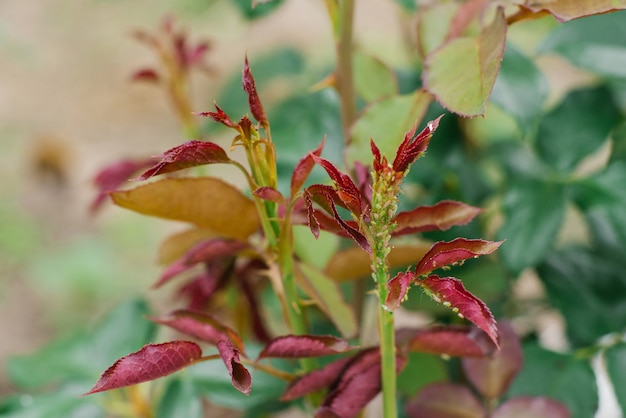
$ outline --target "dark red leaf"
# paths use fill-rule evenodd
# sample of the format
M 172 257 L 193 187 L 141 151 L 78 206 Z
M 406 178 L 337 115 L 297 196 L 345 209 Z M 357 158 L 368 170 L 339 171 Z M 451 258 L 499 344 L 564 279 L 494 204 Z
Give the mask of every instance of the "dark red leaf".
M 336 191 L 337 195 L 349 211 L 357 217 L 361 217 L 364 213 L 367 207 L 367 205 L 362 198 L 358 188 L 351 178 L 346 174 L 338 170 L 336 166 L 329 161 L 323 158 L 313 155 L 313 160 L 325 170 L 336 185 Z
M 440 241 L 434 244 L 417 265 L 415 271 L 416 275 L 420 276 L 442 267 L 456 264 L 465 260 L 494 252 L 502 243 L 502 241 L 494 242 L 477 239 L 473 240 L 462 238 L 458 238 L 449 242 Z
M 370 139 L 370 146 L 372 153 L 373 157 L 373 168 L 376 173 L 382 173 L 384 169 L 388 166 L 388 162 L 385 156 L 382 156 L 380 150 L 372 139 Z
M 406 412 L 409 418 L 483 418 L 487 415 L 481 403 L 474 395 L 468 387 L 458 384 L 445 382 L 431 384 L 425 387 L 412 399 L 406 404 Z
M 169 281 L 173 277 L 201 262 L 207 262 L 218 259 L 237 254 L 242 250 L 247 248 L 248 244 L 235 240 L 220 238 L 216 238 L 200 242 L 192 247 L 184 256 L 166 268 L 164 272 L 153 286 L 154 288 L 158 288 Z
M 95 199 L 91 202 L 90 211 L 94 212 L 99 209 L 108 196 L 108 192 L 113 191 L 120 187 L 123 183 L 129 180 L 133 174 L 140 170 L 152 165 L 152 161 L 148 159 L 143 160 L 123 160 L 107 166 L 97 173 L 93 181 L 99 192 Z
M 206 263 L 205 271 L 193 278 L 184 285 L 178 289 L 177 294 L 183 298 L 188 300 L 187 304 L 187 308 L 193 310 L 205 310 L 216 291 L 225 285 L 229 275 L 223 275 L 223 268 L 222 263 Z
M 265 186 L 254 190 L 253 194 L 258 197 L 262 199 L 281 204 L 285 202 L 283 195 L 279 191 L 272 187 Z
M 203 341 L 216 345 L 221 341 L 226 340 L 230 341 L 239 351 L 244 352 L 244 347 L 243 342 L 239 334 L 229 327 L 223 324 L 214 316 L 210 314 L 186 309 L 173 311 L 166 316 L 149 318 L 154 322 L 165 325 Z
M 257 340 L 265 343 L 269 342 L 272 338 L 269 331 L 260 306 L 260 300 L 261 296 L 259 291 L 255 288 L 253 280 L 257 277 L 263 275 L 267 269 L 267 265 L 260 260 L 255 259 L 250 261 L 242 267 L 237 269 L 235 276 L 244 296 L 248 303 L 250 314 L 250 319 L 252 326 L 252 330 Z
M 352 361 L 352 357 L 345 357 L 328 364 L 320 369 L 308 373 L 294 380 L 289 384 L 281 398 L 281 401 L 289 401 L 306 395 L 309 393 L 319 390 L 328 386 L 335 381 L 348 363 Z
M 475 327 L 448 325 L 438 325 L 427 328 L 423 328 L 415 330 L 409 329 L 398 330 L 397 346 L 406 346 L 407 351 L 416 352 L 422 352 L 431 354 L 442 355 L 467 357 L 480 357 L 494 352 L 496 348 L 493 343 L 483 331 Z
M 147 69 L 142 69 L 135 72 L 131 77 L 132 81 L 142 81 L 154 83 L 158 83 L 160 80 L 160 76 L 156 71 L 152 69 L 146 68 Z
M 239 350 L 228 340 L 223 340 L 218 342 L 217 347 L 231 377 L 232 383 L 235 388 L 244 394 L 249 395 L 251 389 L 252 381 L 251 375 L 245 367 L 241 364 L 239 356 Z
M 375 347 L 363 351 L 353 357 L 340 374 L 325 398 L 321 406 L 316 413 L 316 417 L 336 416 L 340 418 L 352 418 L 375 397 L 381 391 L 381 365 L 379 348 Z M 397 369 L 400 370 L 404 364 L 404 359 L 397 357 Z
M 411 284 L 417 279 L 417 275 L 412 272 L 400 272 L 389 281 L 387 285 L 389 292 L 385 301 L 385 305 L 388 309 L 393 310 L 399 308 L 406 295 Z
M 224 150 L 218 145 L 214 143 L 196 140 L 192 140 L 170 149 L 158 157 L 160 161 L 148 170 L 139 176 L 137 180 L 145 180 L 151 177 L 158 175 L 198 166 L 217 163 L 230 163 L 231 161 Z
M 479 299 L 465 289 L 460 279 L 452 277 L 441 278 L 435 275 L 422 280 L 415 281 L 415 284 L 422 286 L 435 301 L 449 307 L 461 317 L 465 317 L 481 329 L 486 332 L 493 342 L 499 347 L 496 322 L 488 307 Z
M 281 358 L 293 358 L 316 357 L 330 355 L 345 352 L 356 348 L 350 346 L 349 343 L 341 339 L 331 336 L 303 335 L 289 335 L 276 338 L 269 342 L 259 355 L 259 359 L 268 357 Z
M 121 358 L 105 371 L 94 386 L 86 395 L 132 385 L 156 379 L 173 373 L 191 364 L 202 356 L 202 349 L 195 343 L 187 341 L 172 341 L 159 344 L 148 344 L 138 351 Z
M 566 406 L 555 400 L 545 397 L 515 397 L 501 404 L 492 414 L 492 418 L 525 418 L 529 417 L 536 418 L 570 418 L 570 413 Z
M 236 128 L 236 126 L 225 112 L 215 103 L 216 112 L 198 112 L 193 114 L 204 117 L 209 117 L 216 122 L 221 123 L 228 127 L 232 128 Z
M 242 77 L 244 91 L 247 93 L 250 110 L 255 119 L 263 126 L 267 128 L 269 125 L 266 115 L 256 89 L 255 81 L 250 69 L 247 56 L 246 55 L 245 59 Z
M 498 325 L 500 346 L 500 350 L 495 352 L 490 356 L 479 358 L 467 358 L 462 361 L 463 368 L 467 377 L 481 394 L 488 399 L 496 399 L 506 392 L 512 381 L 522 367 L 523 359 L 523 354 L 519 340 L 512 327 L 508 322 L 504 321 Z
M 320 157 L 325 141 L 323 139 L 319 146 L 313 151 L 309 153 L 299 161 L 294 169 L 291 180 L 291 185 L 290 189 L 291 197 L 293 198 L 303 185 L 308 177 L 314 166 L 315 162 L 312 156 L 313 155 Z
M 400 145 L 393 163 L 392 164 L 394 171 L 401 173 L 406 171 L 412 163 L 414 163 L 426 150 L 433 133 L 437 129 L 440 119 L 444 116 L 441 116 L 436 119 L 427 123 L 427 126 L 413 139 L 417 126 L 415 125 L 411 130 L 407 132 L 403 141 Z
M 397 225 L 392 235 L 397 236 L 435 230 L 446 230 L 453 226 L 462 225 L 466 224 L 474 218 L 481 210 L 481 209 L 459 202 L 447 200 L 438 203 L 432 206 L 423 206 L 410 211 L 400 213 L 395 217 L 394 221 Z

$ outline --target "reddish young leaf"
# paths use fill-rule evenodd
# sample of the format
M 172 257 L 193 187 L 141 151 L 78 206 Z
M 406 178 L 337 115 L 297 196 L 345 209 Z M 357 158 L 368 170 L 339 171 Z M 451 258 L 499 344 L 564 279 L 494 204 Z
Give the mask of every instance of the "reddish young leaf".
M 459 202 L 447 200 L 438 203 L 432 206 L 423 206 L 410 211 L 399 213 L 394 220 L 396 227 L 393 232 L 393 236 L 397 236 L 435 230 L 446 230 L 453 226 L 464 225 L 471 221 L 481 210 L 481 209 Z
M 488 307 L 479 299 L 465 289 L 460 279 L 452 277 L 441 278 L 435 275 L 432 275 L 425 279 L 416 281 L 415 284 L 422 286 L 433 299 L 438 302 L 450 307 L 456 313 L 461 317 L 465 317 L 481 329 L 486 332 L 493 342 L 499 347 L 496 322 Z
M 221 123 L 226 126 L 232 128 L 236 128 L 237 125 L 233 123 L 227 114 L 216 104 L 214 104 L 215 108 L 216 108 L 216 112 L 198 112 L 193 114 L 204 117 L 209 117 L 216 122 Z
M 210 314 L 186 309 L 174 311 L 165 316 L 159 317 L 149 317 L 153 322 L 165 325 L 203 341 L 216 345 L 221 341 L 227 340 L 231 342 L 239 351 L 244 352 L 244 347 L 243 342 L 238 333 L 229 327 L 221 323 L 217 318 Z
M 289 335 L 276 338 L 268 343 L 259 355 L 259 359 L 271 357 L 278 358 L 294 358 L 315 357 L 331 355 L 348 351 L 356 348 L 350 346 L 349 343 L 341 339 L 331 336 L 303 335 Z
M 337 169 L 334 164 L 327 160 L 318 156 L 312 155 L 312 157 L 317 164 L 323 167 L 336 186 L 336 194 L 350 212 L 357 217 L 359 217 L 363 215 L 367 205 L 362 198 L 358 188 L 351 178 L 347 174 L 343 173 Z
M 268 343 L 272 338 L 261 309 L 261 297 L 260 293 L 255 285 L 255 280 L 260 276 L 264 276 L 268 268 L 266 264 L 260 260 L 256 259 L 248 261 L 244 266 L 237 268 L 234 276 L 243 293 L 243 296 L 248 302 L 250 320 L 253 334 L 259 342 Z
M 217 343 L 217 347 L 231 377 L 232 383 L 235 388 L 244 394 L 249 395 L 251 389 L 252 381 L 251 375 L 245 367 L 241 364 L 239 356 L 239 350 L 228 340 L 222 340 Z
M 142 169 L 151 165 L 153 161 L 147 160 L 123 160 L 107 166 L 97 173 L 93 181 L 98 190 L 98 194 L 91 204 L 89 209 L 92 213 L 99 209 L 104 202 L 108 198 L 108 193 L 118 188 L 125 182 L 130 179 L 133 174 Z
M 135 72 L 131 77 L 131 81 L 141 81 L 153 83 L 158 83 L 160 80 L 160 76 L 156 71 L 152 69 L 146 68 L 147 69 L 142 69 Z
M 409 418 L 484 418 L 486 413 L 481 403 L 471 391 L 468 387 L 459 384 L 445 382 L 431 384 L 425 387 L 412 399 L 406 404 L 406 413 Z
M 441 267 L 455 264 L 471 258 L 476 258 L 479 256 L 489 254 L 495 251 L 502 243 L 502 241 L 494 242 L 477 239 L 473 240 L 462 238 L 458 238 L 448 242 L 438 242 L 434 244 L 428 252 L 417 265 L 415 271 L 416 275 L 421 276 Z
M 287 387 L 280 400 L 285 401 L 293 400 L 306 395 L 310 393 L 321 389 L 327 387 L 336 380 L 346 365 L 352 361 L 352 357 L 345 357 L 328 364 L 320 369 L 308 373 L 292 381 Z
M 566 406 L 555 400 L 545 397 L 515 397 L 501 404 L 492 414 L 491 418 L 525 418 L 529 417 L 536 418 L 570 418 L 570 413 Z
M 412 272 L 400 272 L 390 280 L 387 285 L 389 292 L 385 301 L 385 305 L 388 309 L 393 310 L 398 309 L 405 298 L 411 284 L 417 279 L 417 275 Z
M 413 139 L 417 126 L 415 126 L 407 132 L 403 141 L 398 148 L 396 156 L 392 165 L 394 170 L 399 173 L 405 172 L 426 150 L 433 133 L 437 128 L 442 115 L 436 119 L 427 123 L 427 126 Z
M 263 127 L 267 128 L 269 125 L 266 115 L 256 89 L 255 81 L 250 69 L 247 56 L 245 58 L 243 72 L 242 71 L 243 90 L 247 93 L 249 105 L 251 112 L 254 117 Z
M 217 259 L 237 254 L 248 246 L 246 243 L 240 241 L 220 238 L 216 238 L 201 242 L 192 247 L 184 256 L 166 268 L 153 287 L 157 288 L 165 284 L 173 277 L 189 269 L 200 262 L 208 262 Z
M 136 180 L 145 180 L 151 177 L 158 175 L 198 166 L 217 163 L 230 163 L 231 161 L 224 150 L 218 145 L 214 143 L 196 140 L 192 140 L 170 149 L 158 157 L 160 161 L 149 169 L 140 175 Z
M 94 386 L 86 395 L 132 385 L 156 379 L 173 373 L 191 364 L 202 356 L 202 349 L 195 343 L 187 341 L 172 341 L 159 344 L 148 344 L 138 351 L 121 358 L 105 371 Z
M 467 377 L 481 394 L 488 399 L 497 399 L 507 391 L 512 381 L 522 367 L 523 359 L 523 355 L 520 342 L 511 325 L 507 322 L 503 320 L 498 326 L 500 346 L 500 350 L 493 353 L 492 355 L 481 358 L 467 358 L 462 360 L 463 368 Z
M 321 407 L 317 411 L 315 417 L 335 416 L 341 418 L 352 418 L 375 397 L 381 391 L 381 365 L 379 348 L 375 347 L 363 351 L 352 358 L 350 362 L 342 371 L 326 396 Z M 397 370 L 403 369 L 404 359 L 397 357 Z
M 293 198 L 303 185 L 308 177 L 314 166 L 315 162 L 312 156 L 313 155 L 320 157 L 325 141 L 324 139 L 320 144 L 315 150 L 310 152 L 297 163 L 292 175 L 291 180 L 291 185 L 290 189 L 291 197 Z
M 416 352 L 422 352 L 431 354 L 466 357 L 481 357 L 492 353 L 496 348 L 493 343 L 483 331 L 475 327 L 449 325 L 445 326 L 437 325 L 428 328 L 414 329 L 405 329 L 397 331 L 397 346 L 406 346 L 407 351 Z
M 283 195 L 279 191 L 274 188 L 268 186 L 264 186 L 253 191 L 254 195 L 262 199 L 281 204 L 285 202 Z

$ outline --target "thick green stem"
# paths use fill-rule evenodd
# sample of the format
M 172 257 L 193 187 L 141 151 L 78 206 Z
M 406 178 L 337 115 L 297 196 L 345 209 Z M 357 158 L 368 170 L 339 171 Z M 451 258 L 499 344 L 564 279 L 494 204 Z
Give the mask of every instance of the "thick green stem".
M 383 400 L 383 418 L 397 418 L 396 389 L 396 363 L 395 340 L 394 317 L 393 312 L 386 309 L 384 303 L 387 296 L 387 274 L 383 277 L 379 277 L 384 281 L 378 281 L 378 292 L 380 300 L 379 307 L 379 317 L 378 321 L 379 329 L 380 346 L 381 362 L 381 373 Z
M 341 106 L 344 141 L 346 145 L 350 143 L 350 128 L 356 116 L 356 99 L 354 86 L 353 69 L 352 61 L 353 57 L 353 30 L 354 8 L 354 0 L 342 0 L 340 3 L 340 23 L 339 38 L 337 41 L 337 68 L 336 72 L 337 80 L 337 89 L 339 96 Z

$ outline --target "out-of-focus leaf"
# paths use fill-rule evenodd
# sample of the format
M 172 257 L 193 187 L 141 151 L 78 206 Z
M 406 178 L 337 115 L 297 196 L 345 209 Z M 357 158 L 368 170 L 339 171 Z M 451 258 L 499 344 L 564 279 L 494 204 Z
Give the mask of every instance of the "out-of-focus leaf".
M 331 336 L 303 335 L 288 335 L 275 338 L 269 342 L 259 355 L 259 359 L 271 357 L 278 358 L 297 358 L 327 356 L 344 352 L 354 349 L 356 347 L 351 347 L 347 341 Z
M 225 325 L 214 316 L 208 313 L 192 311 L 193 310 L 182 309 L 184 310 L 177 310 L 165 316 L 150 318 L 153 322 L 168 326 L 181 332 L 189 335 L 202 341 L 205 341 L 215 345 L 222 340 L 229 340 L 241 351 L 243 351 L 244 346 L 241 338 L 236 331 Z
M 414 352 L 420 352 L 438 355 L 480 357 L 490 354 L 495 350 L 495 347 L 487 335 L 482 331 L 475 327 L 450 325 L 444 326 L 439 325 L 426 328 L 422 328 L 417 330 L 405 329 L 398 331 L 397 341 L 397 345 L 406 344 L 407 350 Z M 406 340 L 406 343 L 399 340 Z
M 252 382 L 252 378 L 248 370 L 241 363 L 239 355 L 240 351 L 230 340 L 221 340 L 217 342 L 217 347 L 224 363 L 230 375 L 233 386 L 239 391 L 247 395 L 250 393 Z
M 371 274 L 370 259 L 369 255 L 359 248 L 353 247 L 336 252 L 334 256 L 329 261 L 325 269 L 326 275 L 339 282 L 366 277 Z M 417 262 L 425 255 L 430 248 L 431 244 L 424 242 L 412 244 L 397 244 L 393 245 L 388 258 L 389 268 L 398 268 L 407 266 Z
M 588 418 L 594 416 L 598 406 L 598 389 L 593 371 L 587 360 L 578 359 L 571 355 L 561 354 L 548 351 L 534 344 L 530 344 L 524 347 L 524 366 L 512 384 L 507 394 L 508 397 L 521 396 L 546 396 L 561 402 L 569 409 L 572 418 Z
M 85 394 L 86 395 L 137 384 L 169 375 L 191 364 L 202 356 L 202 350 L 197 344 L 187 341 L 172 341 L 166 343 L 145 345 L 142 349 L 121 358 L 105 371 L 92 389 Z
M 621 1 L 607 0 L 580 1 L 564 0 L 526 0 L 524 5 L 533 11 L 537 12 L 545 10 L 552 14 L 559 22 L 564 22 L 581 17 L 608 12 L 614 10 L 626 8 L 626 4 Z
M 413 398 L 406 404 L 406 412 L 408 417 L 413 418 L 484 418 L 485 412 L 480 402 L 474 395 L 468 387 L 458 384 L 444 382 L 446 383 L 436 383 L 429 385 L 424 388 Z
M 487 255 L 492 253 L 498 249 L 503 241 L 495 242 L 477 239 L 473 240 L 462 238 L 458 238 L 448 242 L 438 242 L 433 245 L 416 266 L 415 273 L 418 276 L 424 275 L 432 271 L 443 267 L 457 264 L 471 258 L 476 258 L 482 255 Z
M 404 9 L 409 12 L 414 12 L 417 8 L 417 4 L 415 0 L 394 0 L 395 2 L 396 3 Z
M 603 86 L 590 89 L 583 89 L 570 92 L 557 107 L 547 114 L 541 121 L 538 129 L 536 147 L 539 154 L 544 161 L 564 173 L 568 173 L 572 170 L 586 157 L 598 149 L 608 138 L 610 132 L 616 125 L 620 117 L 619 111 L 612 99 L 610 92 Z
M 108 192 L 115 190 L 132 177 L 132 175 L 140 170 L 152 165 L 152 161 L 148 159 L 140 160 L 134 160 L 126 159 L 112 164 L 105 167 L 98 172 L 93 181 L 98 190 L 98 194 L 91 203 L 90 208 L 91 213 L 97 211 L 106 200 L 108 196 Z
M 432 98 L 430 94 L 422 90 L 418 90 L 411 94 L 393 96 L 381 100 L 367 107 L 352 127 L 351 133 L 352 137 L 347 153 L 349 161 L 359 161 L 368 165 L 372 162 L 372 156 L 369 139 L 373 139 L 383 155 L 391 156 L 395 154 L 398 147 L 403 140 L 406 132 L 422 119 Z
M 171 235 L 162 241 L 159 247 L 157 258 L 159 264 L 164 265 L 170 264 L 179 259 L 191 248 L 195 245 L 201 242 L 214 237 L 215 234 L 210 230 L 205 228 L 196 228 L 194 227 Z
M 471 221 L 481 210 L 475 207 L 459 202 L 446 200 L 431 206 L 421 206 L 413 210 L 399 213 L 394 219 L 396 226 L 392 234 L 396 236 L 406 234 L 436 230 L 445 230 L 458 225 L 463 225 Z
M 562 185 L 536 181 L 528 181 L 521 183 L 514 183 L 510 185 L 504 195 L 502 204 L 505 220 L 497 235 L 498 239 L 506 241 L 499 252 L 506 266 L 515 274 L 519 274 L 524 268 L 534 266 L 545 258 L 553 244 L 563 222 L 567 202 L 566 195 L 566 188 Z
M 256 84 L 249 65 L 247 56 L 246 55 L 242 76 L 243 88 L 248 96 L 248 101 L 250 110 L 255 119 L 264 127 L 268 127 L 268 120 L 256 89 Z
M 272 12 L 279 6 L 282 4 L 283 0 L 265 0 L 261 1 L 255 0 L 236 0 L 232 2 L 238 9 L 239 11 L 245 18 L 250 20 L 260 18 Z
M 57 391 L 52 393 L 38 394 L 21 394 L 9 397 L 4 397 L 0 402 L 0 416 L 3 418 L 48 418 L 52 417 L 75 418 L 102 418 L 105 416 L 102 408 L 94 402 L 94 398 L 88 398 L 80 397 L 81 393 L 87 389 L 81 385 L 66 385 Z
M 489 356 L 485 356 L 481 358 L 463 358 L 462 363 L 463 369 L 467 377 L 482 396 L 488 399 L 497 399 L 505 393 L 522 366 L 523 360 L 523 355 L 519 339 L 509 322 L 503 321 L 498 322 L 498 332 L 500 343 L 500 350 L 496 350 Z
M 615 129 L 612 133 L 612 138 L 613 142 L 611 151 L 610 162 L 622 161 L 626 160 L 626 120 L 620 123 Z M 624 82 L 624 91 L 626 94 L 626 82 Z
M 161 160 L 138 177 L 138 180 L 144 180 L 157 175 L 173 172 L 197 166 L 218 163 L 228 163 L 231 161 L 222 147 L 214 143 L 196 140 L 192 140 L 170 149 L 157 157 Z
M 385 97 L 397 94 L 398 87 L 396 77 L 392 69 L 379 59 L 361 52 L 354 53 L 354 81 L 357 94 L 364 100 L 369 103 Z
M 188 377 L 184 376 L 180 378 L 170 380 L 167 385 L 159 401 L 156 413 L 156 418 L 169 418 L 174 417 L 197 418 L 203 418 L 202 400 L 191 380 Z
M 543 110 L 543 106 L 548 92 L 548 83 L 542 72 L 536 67 L 533 61 L 518 50 L 511 44 L 507 44 L 500 70 L 493 89 L 491 100 L 514 117 L 523 135 L 533 130 Z
M 614 256 L 602 250 L 592 251 L 582 248 L 568 248 L 551 254 L 544 263 L 538 266 L 537 271 L 541 280 L 544 284 L 551 304 L 563 314 L 566 324 L 566 331 L 570 341 L 574 347 L 586 347 L 592 345 L 602 336 L 612 332 L 620 331 L 626 328 L 626 301 L 623 296 L 626 291 L 626 280 L 624 276 L 626 265 L 622 252 Z
M 559 402 L 545 397 L 516 397 L 508 400 L 499 406 L 493 413 L 492 418 L 523 418 L 527 417 L 540 418 L 569 418 L 570 414 L 567 408 Z
M 626 392 L 622 389 L 626 387 L 626 375 L 623 370 L 626 370 L 626 343 L 622 342 L 607 349 L 604 354 L 606 363 L 606 369 L 609 377 L 612 383 L 617 400 L 622 409 L 622 413 L 626 412 Z
M 254 202 L 243 195 L 239 190 L 217 178 L 207 177 L 203 178 L 169 178 L 143 185 L 131 190 L 115 192 L 110 194 L 117 205 L 143 214 L 191 223 L 201 227 L 205 227 L 222 236 L 245 239 L 259 228 L 259 221 Z
M 264 186 L 257 189 L 253 191 L 253 194 L 261 199 L 281 204 L 285 202 L 284 196 L 277 190 L 273 188 L 268 186 Z
M 429 295 L 436 301 L 450 307 L 456 313 L 460 316 L 468 319 L 485 332 L 497 346 L 499 345 L 497 331 L 496 322 L 488 307 L 479 299 L 466 290 L 459 279 L 451 277 L 441 278 L 434 275 L 422 280 L 415 281 L 415 284 L 420 286 L 428 291 Z
M 156 326 L 143 317 L 149 313 L 148 305 L 142 300 L 133 300 L 122 304 L 114 309 L 96 325 L 91 333 L 77 333 L 69 337 L 54 342 L 31 355 L 11 357 L 7 362 L 7 375 L 16 386 L 29 390 L 59 382 L 79 382 L 92 381 L 109 365 L 117 358 L 146 344 L 154 337 Z
M 352 360 L 349 356 L 332 362 L 320 369 L 308 373 L 292 381 L 288 386 L 281 398 L 282 401 L 292 400 L 303 396 L 307 394 L 324 388 L 331 385 L 332 382 L 335 381 L 345 367 Z
M 455 3 L 449 2 L 439 2 L 420 8 L 417 15 L 417 48 L 420 55 L 423 59 L 442 44 L 446 38 L 449 32 L 450 25 L 457 11 L 458 7 Z
M 453 39 L 431 53 L 426 58 L 424 70 L 422 75 L 425 88 L 436 97 L 439 103 L 449 110 L 463 116 L 474 116 L 483 114 L 497 76 L 504 51 L 507 26 L 503 10 L 499 8 L 493 21 L 481 31 L 480 36 Z
M 608 166 L 604 171 L 581 180 L 574 184 L 575 196 L 575 201 L 586 216 L 590 224 L 590 229 L 597 244 L 605 248 L 611 248 L 620 253 L 626 245 L 626 213 L 623 208 L 626 203 L 626 190 L 623 186 L 626 181 L 626 161 L 618 161 Z
M 315 301 L 320 310 L 333 322 L 341 334 L 347 338 L 351 338 L 355 336 L 358 330 L 358 323 L 353 310 L 346 302 L 335 280 L 313 267 L 304 263 L 300 263 L 298 268 L 302 273 L 302 277 L 296 272 L 300 287 L 311 299 Z
M 428 384 L 446 380 L 448 376 L 446 368 L 446 361 L 440 356 L 434 356 L 430 354 L 414 352 L 409 352 L 408 357 L 407 364 L 403 370 L 398 374 L 398 390 L 402 395 L 409 396 L 415 395 L 417 391 Z

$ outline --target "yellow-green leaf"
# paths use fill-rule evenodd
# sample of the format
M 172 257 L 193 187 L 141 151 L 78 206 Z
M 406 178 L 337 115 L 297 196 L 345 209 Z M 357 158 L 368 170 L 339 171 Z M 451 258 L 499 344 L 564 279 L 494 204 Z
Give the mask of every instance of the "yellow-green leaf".
M 525 6 L 536 12 L 544 10 L 550 12 L 559 22 L 564 22 L 581 17 L 608 12 L 620 9 L 626 9 L 626 0 L 586 0 L 582 1 L 578 0 L 527 0 Z
M 396 77 L 392 69 L 379 59 L 364 53 L 354 53 L 354 69 L 355 87 L 359 96 L 367 102 L 372 102 L 382 98 L 397 94 L 398 87 Z
M 339 282 L 371 276 L 370 262 L 371 264 L 370 256 L 361 249 L 357 247 L 353 247 L 336 253 L 331 259 L 325 269 L 325 273 L 334 280 Z M 390 268 L 398 268 L 418 263 L 431 247 L 432 243 L 423 242 L 418 243 L 398 245 L 393 246 L 388 259 Z
M 369 106 L 352 127 L 352 140 L 348 149 L 348 160 L 352 162 L 357 160 L 369 165 L 372 160 L 370 144 L 370 138 L 373 138 L 382 153 L 392 159 L 398 147 L 404 138 L 404 134 L 417 122 L 421 121 L 432 99 L 431 95 L 423 90 L 418 90 L 411 94 L 405 95 L 397 95 L 383 99 Z
M 115 204 L 142 214 L 191 223 L 197 226 L 207 228 L 220 236 L 242 239 L 246 238 L 259 228 L 259 220 L 254 203 L 234 187 L 217 178 L 204 177 L 202 178 L 169 178 L 146 184 L 130 190 L 112 192 L 111 196 Z
M 424 58 L 443 43 L 448 34 L 452 20 L 457 12 L 458 6 L 455 2 L 437 2 L 431 6 L 420 8 L 417 17 L 417 46 L 420 56 Z
M 492 23 L 483 29 L 478 37 L 457 38 L 450 41 L 431 53 L 426 60 L 423 75 L 424 86 L 445 108 L 460 115 L 469 117 L 483 114 L 498 73 L 503 55 L 505 46 L 507 26 L 503 10 L 499 8 Z
M 335 325 L 342 335 L 346 338 L 351 338 L 356 335 L 358 328 L 358 324 L 354 313 L 350 306 L 346 303 L 336 282 L 321 271 L 316 268 L 301 262 L 296 275 L 299 285 L 302 289 L 316 304 L 319 308 Z M 359 248 L 362 253 L 366 254 L 364 251 Z

